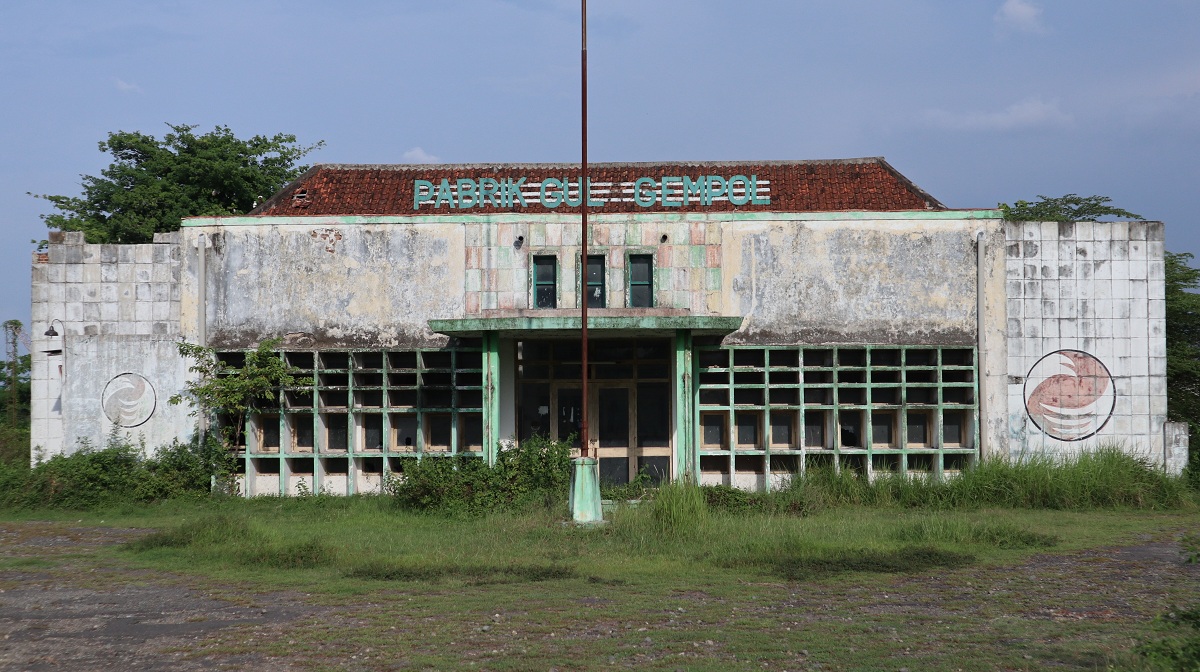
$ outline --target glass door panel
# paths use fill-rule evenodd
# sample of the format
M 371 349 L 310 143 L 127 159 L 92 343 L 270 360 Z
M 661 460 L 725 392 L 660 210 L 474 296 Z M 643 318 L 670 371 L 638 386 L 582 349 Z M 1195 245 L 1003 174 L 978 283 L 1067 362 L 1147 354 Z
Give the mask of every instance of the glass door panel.
M 582 395 L 580 387 L 559 387 L 557 395 L 557 439 L 561 441 L 573 436 L 573 447 L 577 448 L 581 445 L 580 441 L 582 406 Z
M 599 444 L 601 448 L 626 448 L 630 447 L 629 389 L 625 387 L 600 387 L 599 392 Z

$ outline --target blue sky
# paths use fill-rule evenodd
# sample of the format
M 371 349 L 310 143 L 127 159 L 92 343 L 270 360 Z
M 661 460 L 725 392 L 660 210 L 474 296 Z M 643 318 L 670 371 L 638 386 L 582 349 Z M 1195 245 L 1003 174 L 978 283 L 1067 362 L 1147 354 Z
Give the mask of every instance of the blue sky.
M 1168 249 L 1200 255 L 1200 231 L 1195 224 L 1200 177 L 1200 3 L 1195 0 L 659 0 L 592 0 L 589 7 L 590 159 L 601 161 L 821 159 L 880 155 L 949 207 L 968 208 L 1069 193 L 1110 195 L 1115 205 L 1167 223 Z M 96 147 L 112 130 L 165 134 L 166 124 L 229 125 L 239 137 L 288 131 L 304 143 L 327 142 L 311 162 L 345 163 L 578 161 L 579 155 L 579 3 L 575 0 L 310 1 L 85 2 L 9 0 L 0 7 L 0 218 L 8 243 L 0 248 L 0 319 L 29 319 L 29 240 L 45 238 L 47 205 L 25 193 L 79 194 L 79 174 L 97 174 L 109 161 Z

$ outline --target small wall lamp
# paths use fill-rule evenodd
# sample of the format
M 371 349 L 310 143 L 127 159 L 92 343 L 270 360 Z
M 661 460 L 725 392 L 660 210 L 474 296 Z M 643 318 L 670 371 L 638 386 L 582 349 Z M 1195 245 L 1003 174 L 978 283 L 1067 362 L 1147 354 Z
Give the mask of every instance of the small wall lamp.
M 46 332 L 43 334 L 48 337 L 56 337 L 60 335 L 54 328 L 54 322 L 58 322 L 62 326 L 64 327 L 64 333 L 65 331 L 65 325 L 63 325 L 62 321 L 56 318 L 51 320 L 50 325 Z

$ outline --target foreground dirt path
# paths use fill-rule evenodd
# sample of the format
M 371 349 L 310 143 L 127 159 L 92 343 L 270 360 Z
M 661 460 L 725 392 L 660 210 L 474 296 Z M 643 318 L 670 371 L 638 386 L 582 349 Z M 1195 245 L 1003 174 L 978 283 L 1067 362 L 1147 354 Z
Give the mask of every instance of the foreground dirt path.
M 629 595 L 630 588 L 586 583 L 519 584 L 462 589 L 416 584 L 386 584 L 369 601 L 287 593 L 248 593 L 206 578 L 155 573 L 123 567 L 104 549 L 144 535 L 146 530 L 81 527 L 50 523 L 0 523 L 0 670 L 141 670 L 458 669 L 780 669 L 803 670 L 876 669 L 1105 669 L 1111 651 L 1128 650 L 1136 640 L 1123 633 L 1131 626 L 1142 627 L 1176 600 L 1200 601 L 1200 565 L 1184 563 L 1174 534 L 1146 536 L 1129 545 L 1064 554 L 1038 554 L 1017 565 L 889 577 L 876 581 L 826 581 L 813 584 L 744 584 L 745 597 L 716 597 L 702 592 Z
M 283 626 L 323 610 L 303 602 L 299 596 L 284 594 L 238 595 L 227 591 L 219 595 L 186 584 L 179 578 L 120 568 L 94 558 L 92 553 L 102 547 L 124 543 L 149 531 L 105 528 L 77 528 L 45 523 L 0 524 L 0 606 L 0 670 L 120 670 L 124 672 L 158 670 L 256 669 L 263 672 L 298 669 L 288 662 L 259 655 L 231 654 L 192 655 L 192 651 L 220 631 L 255 625 Z

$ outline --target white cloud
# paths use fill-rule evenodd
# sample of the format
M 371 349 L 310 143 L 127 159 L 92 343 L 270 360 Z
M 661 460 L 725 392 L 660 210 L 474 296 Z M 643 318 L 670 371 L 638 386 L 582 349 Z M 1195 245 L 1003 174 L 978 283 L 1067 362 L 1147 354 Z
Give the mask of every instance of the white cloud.
M 439 157 L 430 154 L 420 147 L 414 147 L 403 153 L 401 158 L 407 163 L 415 163 L 419 164 L 432 163 L 438 163 Z
M 1030 33 L 1044 33 L 1045 28 L 1041 21 L 1042 9 L 1028 0 L 1006 0 L 993 17 L 998 28 L 1010 31 Z
M 119 78 L 114 78 L 116 88 L 120 91 L 126 93 L 142 93 L 143 91 L 140 86 L 125 81 Z
M 1001 111 L 954 113 L 941 110 L 931 110 L 926 113 L 926 120 L 933 125 L 944 129 L 960 131 L 1006 131 L 1045 127 L 1068 126 L 1074 122 L 1072 116 L 1060 109 L 1057 103 L 1043 101 L 1039 99 L 1029 99 L 1009 106 Z

